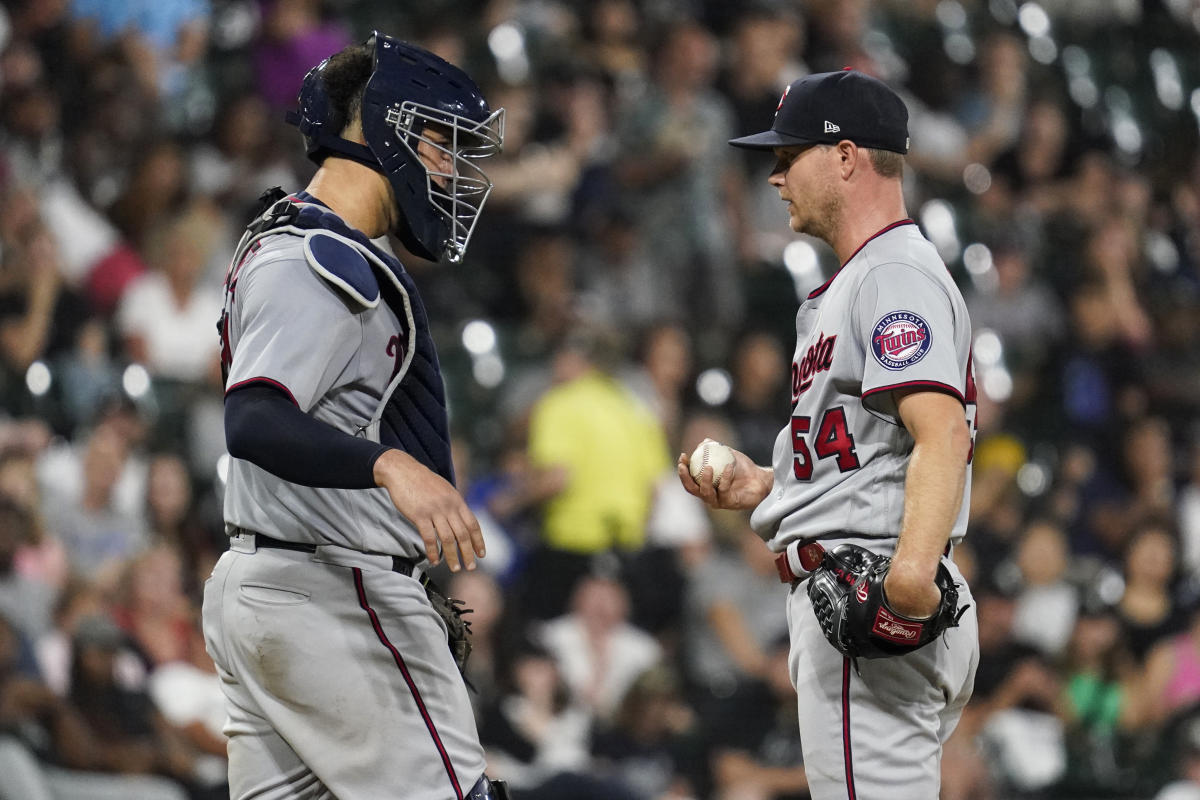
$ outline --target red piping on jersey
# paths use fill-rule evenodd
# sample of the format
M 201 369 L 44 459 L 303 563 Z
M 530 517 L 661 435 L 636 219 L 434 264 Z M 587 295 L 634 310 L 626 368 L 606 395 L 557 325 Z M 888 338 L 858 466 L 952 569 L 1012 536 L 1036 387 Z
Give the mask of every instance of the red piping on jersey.
M 228 312 L 222 314 L 220 321 L 221 327 L 219 338 L 221 346 L 221 362 L 223 370 L 227 370 L 232 363 L 232 356 L 231 347 L 229 343 L 229 323 Z M 222 372 L 223 375 L 228 373 Z
M 857 800 L 853 771 L 853 761 L 850 734 L 850 669 L 851 661 L 849 657 L 843 657 L 842 691 L 842 731 L 844 759 L 845 780 L 848 800 Z
M 917 380 L 898 383 L 872 389 L 862 394 L 860 399 L 864 400 L 871 396 L 881 393 L 906 388 L 926 388 L 952 395 L 961 403 L 966 404 L 963 394 L 956 388 L 948 384 L 936 381 L 922 380 Z
M 911 219 L 904 219 L 890 224 L 866 239 L 842 265 L 838 269 L 827 281 L 808 295 L 808 299 L 812 299 L 818 296 L 826 290 L 844 267 L 872 240 L 897 227 L 916 223 Z
M 366 597 L 361 568 L 353 568 L 355 586 L 361 608 L 367 612 L 370 618 L 375 632 L 380 641 L 391 653 L 413 697 L 417 707 L 440 755 L 442 762 L 449 777 L 457 800 L 464 800 L 464 795 L 457 779 L 449 756 L 401 654 L 388 639 L 373 608 L 369 604 Z
M 967 404 L 977 404 L 977 386 L 974 375 L 973 364 L 973 347 L 969 349 L 966 374 L 966 383 L 965 400 Z
M 237 281 L 241 271 L 252 255 L 258 252 L 262 245 L 262 241 L 258 240 L 253 243 L 243 254 L 236 266 L 229 271 L 226 277 L 225 286 L 231 297 L 235 290 Z
M 265 384 L 277 389 L 284 393 L 291 402 L 298 407 L 298 404 L 289 389 L 283 384 L 273 379 L 264 377 L 256 377 L 240 381 L 228 387 L 225 392 L 225 396 L 237 389 L 254 384 Z

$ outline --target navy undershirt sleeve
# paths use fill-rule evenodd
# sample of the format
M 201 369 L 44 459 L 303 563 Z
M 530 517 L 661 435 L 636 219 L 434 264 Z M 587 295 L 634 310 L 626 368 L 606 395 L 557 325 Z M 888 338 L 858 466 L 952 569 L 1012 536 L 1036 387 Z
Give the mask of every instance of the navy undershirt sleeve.
M 297 407 L 283 391 L 263 383 L 252 383 L 228 393 L 223 404 L 227 451 L 231 456 L 246 460 L 288 482 L 313 487 L 355 489 L 376 487 L 373 475 L 373 464 L 388 447 L 379 443 L 350 435 L 314 418 Z

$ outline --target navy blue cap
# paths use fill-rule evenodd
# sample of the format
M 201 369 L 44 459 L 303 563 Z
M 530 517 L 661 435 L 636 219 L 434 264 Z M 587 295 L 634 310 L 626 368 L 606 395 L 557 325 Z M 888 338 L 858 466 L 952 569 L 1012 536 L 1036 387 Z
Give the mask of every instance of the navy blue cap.
M 858 71 L 847 69 L 841 71 L 811 74 L 790 84 L 781 98 L 771 130 L 730 140 L 729 144 L 742 148 L 768 150 L 779 147 L 816 143 L 833 144 L 847 139 L 861 147 L 907 153 L 909 146 L 907 109 L 898 95 L 882 81 Z

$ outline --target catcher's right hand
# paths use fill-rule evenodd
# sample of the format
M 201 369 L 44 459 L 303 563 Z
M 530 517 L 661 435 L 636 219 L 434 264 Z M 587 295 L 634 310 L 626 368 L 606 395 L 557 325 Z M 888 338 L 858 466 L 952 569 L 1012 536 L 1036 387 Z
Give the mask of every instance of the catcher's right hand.
M 373 474 L 377 485 L 386 488 L 395 507 L 416 527 L 424 542 L 427 557 L 431 564 L 436 564 L 444 557 L 450 570 L 456 573 L 461 567 L 471 571 L 476 568 L 476 557 L 483 558 L 486 554 L 485 540 L 476 516 L 454 486 L 404 451 L 392 448 L 384 451 L 374 463 Z
M 935 582 L 941 594 L 939 605 L 932 615 L 923 619 L 914 619 L 898 613 L 889 604 L 882 588 L 892 559 L 851 544 L 844 544 L 825 552 L 820 564 L 809 579 L 807 590 L 819 623 L 826 638 L 837 650 L 850 657 L 877 658 L 901 655 L 917 650 L 937 638 L 948 628 L 957 626 L 962 615 L 970 606 L 958 607 L 958 588 L 945 564 L 939 564 Z

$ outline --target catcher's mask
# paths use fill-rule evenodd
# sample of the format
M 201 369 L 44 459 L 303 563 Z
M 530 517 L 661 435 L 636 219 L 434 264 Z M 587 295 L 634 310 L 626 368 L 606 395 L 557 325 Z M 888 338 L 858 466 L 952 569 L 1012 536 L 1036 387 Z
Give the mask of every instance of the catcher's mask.
M 493 184 L 475 161 L 499 153 L 503 142 L 504 109 L 491 110 L 476 84 L 464 71 L 424 49 L 376 32 L 365 43 L 373 49 L 373 71 L 363 91 L 360 114 L 366 147 L 342 138 L 339 131 L 326 129 L 331 109 L 322 74 L 328 59 L 308 71 L 299 94 L 299 110 L 286 118 L 304 134 L 309 158 L 320 165 L 330 153 L 358 161 L 382 173 L 391 184 L 401 214 L 395 233 L 409 250 L 422 258 L 460 262 Z M 416 152 L 421 141 L 449 158 L 446 172 L 431 172 Z

